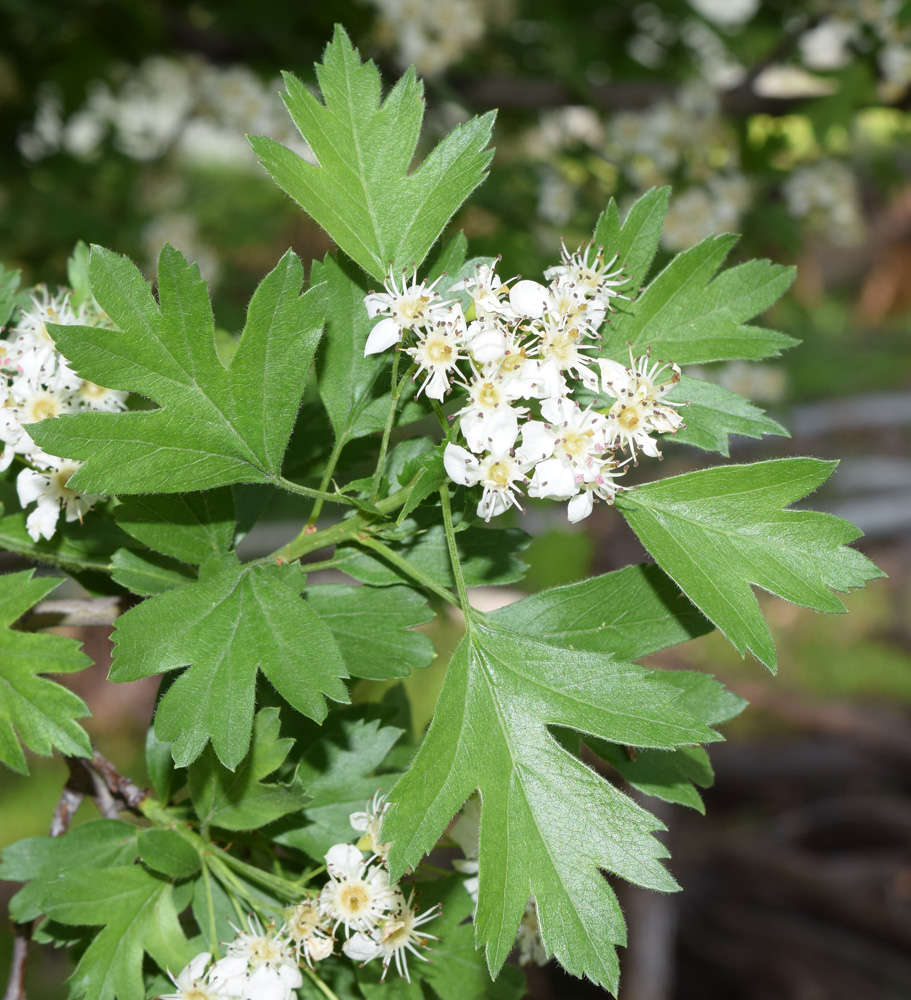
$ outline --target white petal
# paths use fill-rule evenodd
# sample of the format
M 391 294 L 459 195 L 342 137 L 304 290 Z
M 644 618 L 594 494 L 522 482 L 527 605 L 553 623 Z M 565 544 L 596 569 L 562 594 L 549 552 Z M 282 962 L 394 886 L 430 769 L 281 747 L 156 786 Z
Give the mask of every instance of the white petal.
M 329 957 L 333 952 L 333 942 L 331 938 L 326 938 L 313 936 L 307 939 L 307 949 L 310 956 L 314 961 L 322 961 Z
M 370 318 L 374 318 L 389 309 L 391 297 L 386 293 L 370 293 L 364 299 L 364 304 Z
M 394 319 L 388 318 L 381 321 L 371 330 L 366 342 L 364 352 L 365 356 L 382 352 L 399 342 L 402 333 L 401 329 Z
M 531 318 L 539 318 L 543 316 L 546 310 L 548 302 L 548 291 L 544 286 L 534 281 L 526 279 L 518 282 L 510 288 L 509 298 L 510 304 L 519 314 Z
M 570 466 L 566 465 L 558 458 L 552 458 L 538 464 L 535 468 L 531 483 L 529 487 L 529 495 L 541 498 L 547 498 L 564 500 L 575 495 L 579 489 L 572 470 Z
M 342 946 L 343 953 L 349 958 L 357 962 L 368 962 L 379 953 L 380 947 L 373 939 L 361 932 L 355 932 Z
M 368 813 L 364 812 L 356 812 L 349 815 L 349 823 L 355 831 L 362 832 L 366 831 L 368 827 L 369 819 Z
M 441 402 L 445 397 L 446 391 L 449 387 L 449 382 L 446 372 L 441 370 L 436 370 L 432 375 L 425 383 L 424 388 L 424 392 L 427 397 Z
M 28 516 L 26 523 L 26 528 L 33 541 L 37 542 L 41 536 L 49 540 L 53 535 L 55 531 L 60 512 L 60 505 L 54 500 L 43 503 L 39 501 L 37 508 Z
M 629 389 L 631 378 L 629 370 L 618 362 L 607 359 L 599 359 L 599 363 L 604 391 L 610 393 L 615 399 L 620 389 Z
M 470 452 L 460 446 L 448 443 L 444 452 L 444 467 L 448 475 L 453 481 L 466 486 L 473 486 L 478 482 L 480 477 L 479 473 L 480 463 Z
M 331 847 L 325 856 L 327 870 L 332 877 L 358 878 L 364 866 L 363 853 L 351 844 L 338 844 Z
M 477 363 L 482 364 L 498 361 L 504 357 L 507 345 L 506 332 L 499 327 L 487 324 L 483 325 L 473 323 L 470 325 L 480 327 L 471 337 L 467 345 Z
M 479 503 L 477 510 L 477 516 L 484 518 L 487 522 L 493 517 L 497 516 L 505 512 L 512 505 L 510 500 L 506 491 L 496 490 L 498 491 L 490 491 Z
M 501 407 L 490 416 L 484 429 L 485 439 L 484 447 L 488 450 L 497 454 L 501 454 L 510 451 L 515 444 L 518 434 L 518 419 L 515 411 L 507 407 Z
M 20 505 L 24 507 L 37 500 L 50 489 L 48 476 L 31 469 L 22 469 L 17 478 L 17 491 Z
M 0 473 L 6 470 L 12 462 L 16 452 L 12 445 L 5 445 L 1 451 L 0 449 Z
M 580 493 L 569 500 L 567 513 L 568 519 L 571 523 L 576 523 L 587 517 L 592 512 L 593 506 L 593 493 L 589 490 L 585 490 Z
M 599 388 L 598 376 L 594 371 L 582 364 L 576 363 L 576 369 L 579 377 L 586 389 L 592 392 L 598 392 Z
M 542 421 L 528 421 L 522 427 L 522 444 L 517 453 L 517 458 L 520 463 L 542 461 L 553 454 L 555 439 L 554 433 L 548 429 Z
M 196 980 L 202 978 L 206 967 L 211 959 L 211 953 L 207 952 L 202 952 L 193 958 L 183 970 L 178 978 L 182 980 L 186 979 L 186 988 Z M 183 981 L 179 985 L 184 986 Z

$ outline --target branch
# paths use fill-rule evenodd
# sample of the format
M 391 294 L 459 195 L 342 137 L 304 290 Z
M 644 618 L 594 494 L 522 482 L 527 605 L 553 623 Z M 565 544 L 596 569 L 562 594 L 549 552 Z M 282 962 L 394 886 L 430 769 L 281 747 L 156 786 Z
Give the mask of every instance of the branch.
M 58 626 L 84 627 L 111 626 L 117 618 L 137 601 L 129 596 L 106 596 L 85 599 L 62 599 L 41 601 L 20 619 L 20 627 L 29 630 L 35 630 Z

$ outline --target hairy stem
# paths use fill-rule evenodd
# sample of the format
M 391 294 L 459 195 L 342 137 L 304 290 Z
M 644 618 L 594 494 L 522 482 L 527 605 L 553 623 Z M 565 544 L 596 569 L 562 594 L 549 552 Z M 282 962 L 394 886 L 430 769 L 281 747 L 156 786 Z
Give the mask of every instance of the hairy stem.
M 341 437 L 336 440 L 326 466 L 318 491 L 326 494 L 342 450 L 347 442 L 347 437 Z M 317 497 L 307 524 L 312 525 L 316 523 L 325 501 L 325 497 Z
M 458 592 L 460 605 L 466 617 L 466 625 L 469 625 L 469 614 L 470 606 L 455 537 L 448 486 L 444 484 L 439 490 L 440 494 L 446 537 L 454 576 Z
M 378 459 L 374 476 L 374 484 L 370 501 L 375 502 L 379 494 L 391 432 L 404 384 L 414 371 L 415 365 L 410 366 L 407 372 L 397 382 L 400 357 L 400 350 L 396 349 L 394 356 L 391 377 L 391 393 L 392 397 L 386 418 Z
M 461 603 L 451 592 L 386 545 L 371 536 L 356 539 L 359 544 L 375 552 L 399 569 L 404 574 L 452 605 L 459 607 Z

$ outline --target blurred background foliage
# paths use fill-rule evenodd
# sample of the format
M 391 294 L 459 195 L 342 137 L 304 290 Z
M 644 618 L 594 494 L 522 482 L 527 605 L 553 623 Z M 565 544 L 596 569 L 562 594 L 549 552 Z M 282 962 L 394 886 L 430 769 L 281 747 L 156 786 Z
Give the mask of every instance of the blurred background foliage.
M 713 365 L 701 373 L 757 401 L 792 430 L 793 438 L 733 442 L 735 461 L 805 453 L 844 459 L 839 473 L 815 504 L 853 519 L 868 534 L 862 545 L 891 577 L 845 600 L 852 614 L 834 622 L 774 601 L 766 605 L 780 649 L 781 679 L 773 683 L 714 634 L 654 659 L 659 666 L 707 668 L 756 703 L 729 731 L 730 744 L 712 749 L 719 782 L 707 796 L 707 819 L 666 808 L 674 870 L 687 892 L 674 900 L 626 890 L 632 944 L 625 959 L 625 1000 L 677 998 L 911 998 L 911 741 L 908 724 L 911 699 L 911 503 L 911 335 L 911 3 L 896 0 L 575 0 L 338 0 L 333 4 L 227 0 L 0 0 L 0 261 L 23 272 L 23 285 L 66 283 L 66 261 L 79 239 L 127 253 L 153 278 L 157 253 L 167 239 L 199 263 L 212 288 L 218 321 L 228 334 L 239 330 L 251 289 L 290 244 L 307 262 L 330 249 L 327 238 L 278 191 L 259 167 L 242 136 L 265 133 L 309 155 L 280 105 L 281 69 L 315 83 L 312 69 L 338 20 L 390 83 L 412 62 L 426 79 L 426 146 L 470 115 L 499 107 L 492 175 L 454 221 L 477 254 L 503 254 L 502 273 L 535 277 L 557 257 L 561 236 L 571 249 L 587 237 L 610 196 L 624 207 L 652 184 L 673 185 L 663 259 L 716 231 L 742 232 L 735 259 L 761 256 L 799 265 L 798 283 L 768 319 L 804 343 L 775 363 Z M 638 542 L 608 510 L 573 532 L 539 507 L 522 524 L 534 534 L 526 590 L 565 582 L 643 558 Z M 132 735 L 146 726 L 155 687 L 106 684 L 106 639 L 86 633 L 97 667 L 71 680 L 94 710 L 88 729 L 124 770 L 141 780 L 141 755 Z M 2 776 L 0 845 L 45 829 L 62 780 L 63 764 L 34 761 L 32 779 Z M 535 997 L 587 995 L 551 969 L 532 980 Z M 706 464 L 698 451 L 668 447 L 665 473 Z M 437 631 L 439 677 L 456 629 Z M 427 719 L 433 697 L 421 687 L 415 720 Z M 277 504 L 270 514 L 277 530 L 291 511 Z M 43 995 L 40 966 L 32 995 Z M 9 946 L 0 944 L 0 977 Z

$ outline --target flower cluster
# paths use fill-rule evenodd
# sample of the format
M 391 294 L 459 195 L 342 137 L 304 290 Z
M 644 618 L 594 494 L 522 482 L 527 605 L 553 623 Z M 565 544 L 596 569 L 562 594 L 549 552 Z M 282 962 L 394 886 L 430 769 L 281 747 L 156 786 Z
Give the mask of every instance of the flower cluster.
M 413 892 L 406 898 L 401 886 L 390 883 L 385 860 L 389 845 L 377 840 L 386 808 L 385 798 L 377 793 L 363 812 L 350 814 L 352 828 L 363 834 L 357 844 L 341 843 L 332 846 L 325 856 L 328 880 L 318 893 L 306 893 L 301 901 L 285 911 L 282 926 L 264 926 L 256 916 L 250 916 L 247 931 L 238 930 L 235 939 L 226 945 L 225 956 L 212 963 L 211 952 L 200 953 L 176 976 L 171 976 L 176 991 L 162 996 L 158 1000 L 291 1000 L 302 983 L 301 962 L 310 967 L 336 954 L 337 933 L 343 932 L 342 955 L 363 964 L 379 957 L 383 968 L 383 981 L 391 963 L 409 983 L 408 955 L 427 961 L 420 951 L 433 936 L 418 930 L 439 913 L 438 905 L 418 915 Z
M 602 248 L 589 246 L 571 254 L 564 245 L 560 263 L 547 270 L 548 286 L 529 280 L 501 280 L 490 265 L 480 264 L 471 276 L 451 286 L 450 293 L 464 292 L 471 302 L 466 313 L 458 299 L 444 300 L 433 284 L 404 276 L 399 284 L 391 274 L 382 293 L 371 292 L 364 300 L 370 317 L 380 318 L 367 339 L 365 354 L 377 353 L 402 342 L 422 381 L 418 393 L 440 401 L 454 388 L 465 398 L 456 415 L 465 446 L 449 441 L 444 452 L 445 469 L 453 482 L 484 489 L 477 515 L 487 520 L 516 505 L 526 483 L 528 496 L 568 501 L 568 518 L 575 523 L 588 515 L 597 499 L 612 503 L 620 486 L 616 481 L 639 455 L 661 457 L 654 434 L 675 433 L 683 424 L 675 406 L 663 397 L 681 378 L 678 366 L 631 355 L 629 367 L 592 356 L 612 302 L 628 282 L 615 258 L 607 260 Z M 584 408 L 573 396 L 579 385 L 590 395 L 602 392 L 614 401 L 602 407 L 592 398 Z
M 52 295 L 40 285 L 31 297 L 31 305 L 23 310 L 10 330 L 10 338 L 0 342 L 0 471 L 5 471 L 17 457 L 28 464 L 17 477 L 18 496 L 23 508 L 36 501 L 38 505 L 26 520 L 26 528 L 33 540 L 53 537 L 62 508 L 67 521 L 80 520 L 99 498 L 73 490 L 66 485 L 80 463 L 46 454 L 28 434 L 28 425 L 65 413 L 83 410 L 117 411 L 125 407 L 126 393 L 108 389 L 76 376 L 56 347 L 46 324 L 73 325 L 107 325 L 107 317 L 93 304 L 83 304 L 77 309 L 73 307 L 68 291 Z

